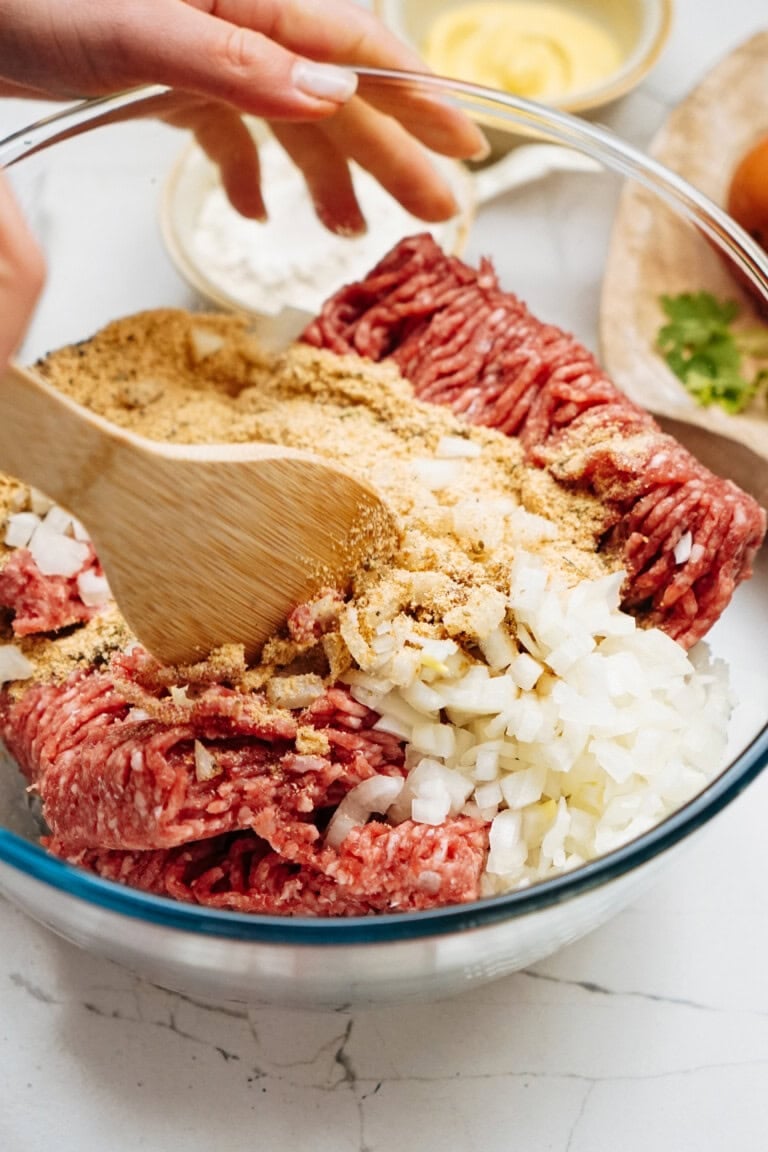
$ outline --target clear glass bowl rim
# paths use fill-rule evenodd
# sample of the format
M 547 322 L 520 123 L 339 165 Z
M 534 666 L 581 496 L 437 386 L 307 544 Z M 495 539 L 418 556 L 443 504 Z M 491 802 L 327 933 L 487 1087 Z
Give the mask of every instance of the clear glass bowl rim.
M 65 863 L 7 829 L 0 828 L 0 861 L 54 890 L 117 914 L 175 930 L 234 940 L 308 946 L 388 943 L 451 934 L 528 915 L 613 881 L 657 857 L 701 828 L 740 794 L 768 764 L 768 722 L 740 755 L 700 794 L 636 840 L 571 872 L 505 895 L 424 911 L 341 918 L 281 917 L 206 908 L 147 894 L 103 879 Z M 419 88 L 456 105 L 480 123 L 575 148 L 616 173 L 648 187 L 729 256 L 768 299 L 768 255 L 724 211 L 681 178 L 607 130 L 564 112 L 478 86 L 436 76 L 357 68 L 362 92 L 369 83 L 393 89 Z M 109 123 L 133 118 L 170 95 L 168 88 L 153 86 L 81 102 L 43 118 L 0 140 L 0 167 L 8 167 L 52 145 Z

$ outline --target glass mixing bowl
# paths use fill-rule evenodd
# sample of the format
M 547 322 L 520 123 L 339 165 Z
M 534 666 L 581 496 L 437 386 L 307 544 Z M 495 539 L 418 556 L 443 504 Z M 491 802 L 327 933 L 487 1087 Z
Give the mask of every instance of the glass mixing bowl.
M 320 1006 L 442 996 L 528 965 L 596 927 L 637 895 L 675 855 L 755 778 L 768 759 L 765 699 L 752 706 L 737 706 L 727 765 L 704 792 L 637 840 L 572 872 L 505 896 L 424 912 L 334 920 L 246 915 L 205 909 L 143 894 L 61 863 L 37 845 L 38 826 L 26 805 L 22 780 L 9 761 L 0 776 L 0 892 L 40 922 L 83 948 L 122 963 L 161 986 L 214 999 Z M 483 173 L 463 254 L 471 262 L 490 254 L 505 286 L 525 299 L 535 314 L 575 333 L 588 346 L 597 349 L 602 275 L 618 196 L 627 177 L 647 190 L 650 202 L 699 233 L 702 262 L 724 253 L 768 296 L 768 263 L 763 253 L 722 211 L 682 181 L 601 128 L 534 104 L 471 86 L 415 76 L 360 72 L 361 89 L 384 88 L 390 102 L 412 84 L 459 106 L 483 125 L 514 137 L 513 159 L 499 185 Z M 147 89 L 71 107 L 0 142 L 0 156 L 48 256 L 49 281 L 20 357 L 28 361 L 52 348 L 90 336 L 102 324 L 126 313 L 159 306 L 201 308 L 209 305 L 181 273 L 163 241 L 160 209 L 184 139 L 162 119 L 176 98 L 160 89 Z M 768 679 L 768 568 L 764 548 L 753 580 L 742 587 L 710 636 L 711 647 L 734 668 L 736 689 Z M 765 486 L 765 462 L 735 450 L 730 458 L 740 481 Z

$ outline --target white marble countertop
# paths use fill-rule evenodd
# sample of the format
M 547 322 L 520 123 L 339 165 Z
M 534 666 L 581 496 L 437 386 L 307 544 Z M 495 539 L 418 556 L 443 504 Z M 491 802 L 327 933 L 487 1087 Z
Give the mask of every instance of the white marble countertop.
M 536 967 L 447 1002 L 328 1014 L 257 1007 L 225 1010 L 159 990 L 111 964 L 88 957 L 0 900 L 0 1148 L 9 1152 L 91 1152 L 248 1150 L 335 1152 L 436 1152 L 445 1148 L 462 1152 L 683 1152 L 758 1152 L 766 1147 L 768 1127 L 768 904 L 763 849 L 768 780 L 765 776 L 729 807 L 650 891 L 606 926 Z M 604 120 L 638 145 L 645 146 L 669 109 L 719 57 L 760 27 L 766 11 L 758 0 L 732 0 L 726 6 L 679 0 L 671 38 L 651 77 Z M 40 108 L 15 101 L 0 107 L 0 135 L 37 114 Z

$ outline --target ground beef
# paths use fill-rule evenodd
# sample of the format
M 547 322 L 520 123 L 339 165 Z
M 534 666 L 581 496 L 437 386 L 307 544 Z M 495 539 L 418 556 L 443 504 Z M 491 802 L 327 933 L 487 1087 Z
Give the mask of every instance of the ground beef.
M 87 622 L 99 609 L 85 605 L 78 592 L 77 577 L 47 576 L 41 574 L 29 550 L 25 548 L 16 548 L 9 556 L 0 573 L 0 608 L 8 608 L 12 614 L 12 627 L 15 635 L 20 636 L 56 632 L 66 627 Z M 93 554 L 81 571 L 92 569 L 101 572 Z
M 351 788 L 374 774 L 405 775 L 403 746 L 393 735 L 372 730 L 378 715 L 352 699 L 344 687 L 331 688 L 298 715 L 269 708 L 260 693 L 241 692 L 220 683 L 197 684 L 180 703 L 163 691 L 156 663 L 139 647 L 129 654 L 116 656 L 104 671 L 78 671 L 62 684 L 36 684 L 15 701 L 5 697 L 0 705 L 0 734 L 41 799 L 51 836 L 44 841 L 53 853 L 105 876 L 150 891 L 209 905 L 255 912 L 337 915 L 426 908 L 477 898 L 487 846 L 487 827 L 464 817 L 432 829 L 407 822 L 396 827 L 375 821 L 350 833 L 338 850 L 325 845 L 323 831 L 330 815 Z M 300 753 L 296 741 L 301 727 L 312 727 L 327 743 L 326 755 Z M 195 741 L 215 757 L 217 776 L 199 781 L 195 766 Z
M 43 841 L 53 854 L 114 881 L 178 900 L 251 913 L 338 916 L 425 909 L 477 899 L 488 847 L 488 824 L 462 815 L 435 827 L 406 821 L 394 826 L 376 818 L 352 830 L 337 849 L 323 835 L 331 815 L 351 788 L 375 774 L 405 776 L 404 746 L 395 736 L 375 729 L 376 716 L 340 685 L 324 689 L 307 708 L 292 711 L 275 705 L 261 689 L 245 687 L 246 670 L 224 657 L 199 674 L 169 670 L 136 646 L 98 668 L 79 669 L 62 682 L 35 684 L 19 695 L 0 694 L 0 735 L 41 799 L 50 834 Z M 364 281 L 338 292 L 303 336 L 306 341 L 339 352 L 395 361 L 421 399 L 447 405 L 463 417 L 519 437 L 529 463 L 548 471 L 558 483 L 597 495 L 605 509 L 605 546 L 622 551 L 626 569 L 624 606 L 690 646 L 710 627 L 746 575 L 765 530 L 764 512 L 731 483 L 714 477 L 613 386 L 591 356 L 570 336 L 533 318 L 521 301 L 501 290 L 487 261 L 477 271 L 442 253 L 428 236 L 400 243 Z M 75 578 L 42 577 L 26 549 L 17 549 L 0 572 L 0 606 L 10 609 L 15 634 L 54 633 L 94 615 L 80 599 Z M 331 593 L 295 610 L 283 643 L 295 656 L 321 638 L 337 618 L 340 598 Z
M 447 405 L 468 421 L 493 427 L 520 438 L 529 463 L 547 469 L 559 482 L 598 494 L 606 509 L 605 546 L 620 546 L 627 575 L 623 591 L 623 607 L 690 647 L 706 634 L 728 603 L 737 584 L 751 575 L 753 560 L 766 531 L 765 512 L 731 482 L 718 479 L 612 384 L 593 356 L 570 335 L 535 318 L 515 295 L 502 291 L 490 263 L 482 261 L 477 271 L 443 252 L 428 233 L 402 240 L 363 281 L 343 286 L 302 334 L 306 342 L 341 354 L 354 353 L 377 361 L 391 358 L 411 382 L 419 399 Z
M 94 851 L 77 849 L 55 837 L 47 841 L 47 847 L 57 855 L 107 878 L 146 891 L 184 901 L 242 912 L 291 915 L 347 916 L 374 913 L 418 910 L 477 899 L 487 848 L 487 829 L 476 821 L 460 816 L 434 828 L 407 821 L 394 827 L 375 821 L 350 832 L 338 850 L 316 847 L 308 863 L 298 863 L 272 849 L 268 841 L 247 830 L 163 851 Z

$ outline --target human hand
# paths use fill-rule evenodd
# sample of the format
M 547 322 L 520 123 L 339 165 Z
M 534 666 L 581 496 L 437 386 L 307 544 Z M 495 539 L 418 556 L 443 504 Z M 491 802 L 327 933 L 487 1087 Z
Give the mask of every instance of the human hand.
M 246 215 L 264 215 L 255 149 L 233 109 L 264 117 L 305 176 L 320 219 L 335 231 L 354 232 L 365 226 L 351 186 L 347 162 L 353 159 L 369 170 L 411 213 L 431 222 L 448 218 L 456 209 L 451 191 L 429 162 L 418 142 L 444 155 L 460 158 L 476 157 L 485 148 L 483 135 L 467 118 L 434 97 L 405 92 L 395 108 L 381 90 L 355 94 L 356 78 L 349 65 L 423 71 L 423 61 L 354 0 L 100 0 L 0 0 L 0 84 L 9 92 L 68 98 L 101 95 L 152 81 L 205 99 L 194 106 L 193 127 L 202 145 L 221 166 L 231 199 Z
M 43 256 L 29 229 L 4 177 L 0 173 L 0 373 L 21 341 L 43 284 L 45 273 Z

